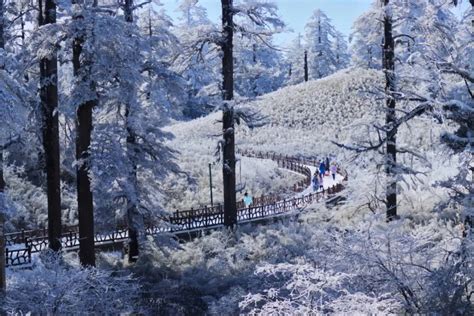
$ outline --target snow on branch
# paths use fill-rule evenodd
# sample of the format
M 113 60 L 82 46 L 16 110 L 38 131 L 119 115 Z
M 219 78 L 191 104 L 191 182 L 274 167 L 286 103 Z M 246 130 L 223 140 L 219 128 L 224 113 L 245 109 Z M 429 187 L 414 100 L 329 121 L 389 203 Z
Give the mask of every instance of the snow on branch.
M 256 38 L 269 48 L 276 49 L 268 39 L 273 35 L 277 33 L 280 33 L 285 29 L 286 25 L 277 14 L 278 8 L 276 4 L 271 2 L 259 0 L 245 0 L 232 8 L 235 17 L 233 26 L 235 31 L 241 34 L 243 37 Z
M 261 127 L 267 125 L 269 120 L 267 116 L 262 115 L 260 111 L 253 109 L 249 107 L 240 107 L 236 109 L 235 110 L 235 118 L 237 125 L 238 123 L 239 125 L 241 120 L 246 123 L 247 126 L 252 129 L 255 128 Z
M 402 124 L 406 123 L 415 117 L 420 116 L 426 112 L 434 110 L 433 109 L 432 103 L 428 101 L 419 105 L 412 110 L 408 112 L 403 116 L 394 121 L 393 124 L 389 124 L 381 126 L 375 125 L 373 126 L 377 132 L 378 138 L 376 142 L 368 140 L 366 144 L 351 145 L 347 145 L 332 141 L 332 143 L 339 147 L 360 153 L 377 150 L 383 146 L 387 141 L 390 138 L 396 135 L 398 129 Z M 385 132 L 386 136 L 382 136 L 381 132 Z

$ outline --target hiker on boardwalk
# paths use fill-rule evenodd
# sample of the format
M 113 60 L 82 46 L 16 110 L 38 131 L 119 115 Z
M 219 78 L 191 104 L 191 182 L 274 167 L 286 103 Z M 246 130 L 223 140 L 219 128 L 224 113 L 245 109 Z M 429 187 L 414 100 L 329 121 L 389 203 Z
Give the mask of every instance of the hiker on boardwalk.
M 324 161 L 321 160 L 319 168 L 319 171 L 321 175 L 321 178 L 323 178 L 326 171 L 326 167 Z
M 331 170 L 330 169 L 330 161 L 329 156 L 326 157 L 325 166 L 327 171 Z
M 319 188 L 319 175 L 317 171 L 316 171 L 313 176 L 312 182 L 313 184 L 313 191 L 317 191 Z
M 243 200 L 245 207 L 245 208 L 249 208 L 252 203 L 253 205 L 253 200 L 251 195 L 248 194 L 248 192 L 245 192 Z
M 330 167 L 330 170 L 334 181 L 336 178 L 336 176 L 338 168 L 335 162 L 334 161 Z
M 319 184 L 319 189 L 323 191 L 324 191 L 324 173 L 323 175 L 320 179 Z

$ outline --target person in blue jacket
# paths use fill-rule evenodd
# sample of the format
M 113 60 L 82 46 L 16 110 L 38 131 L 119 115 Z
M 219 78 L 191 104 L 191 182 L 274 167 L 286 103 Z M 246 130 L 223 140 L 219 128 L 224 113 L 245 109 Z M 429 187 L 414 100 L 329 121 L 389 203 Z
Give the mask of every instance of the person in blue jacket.
M 321 161 L 320 164 L 319 169 L 320 173 L 322 176 L 323 178 L 326 170 L 326 167 L 324 161 Z
M 245 207 L 245 208 L 249 208 L 253 203 L 253 201 L 252 196 L 247 193 L 249 192 L 245 192 L 243 200 Z

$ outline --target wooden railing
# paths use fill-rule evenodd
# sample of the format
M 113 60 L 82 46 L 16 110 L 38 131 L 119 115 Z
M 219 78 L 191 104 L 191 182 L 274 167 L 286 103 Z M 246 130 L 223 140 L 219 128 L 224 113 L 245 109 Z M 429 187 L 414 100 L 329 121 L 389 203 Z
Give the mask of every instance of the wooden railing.
M 307 205 L 320 200 L 325 196 L 337 193 L 344 189 L 341 183 L 325 190 L 311 193 L 300 197 L 289 199 L 284 199 L 277 195 L 269 195 L 254 199 L 254 204 L 246 209 L 242 204 L 238 204 L 238 222 L 244 222 L 291 213 L 298 210 Z M 166 218 L 168 225 L 146 225 L 145 235 L 156 235 L 162 233 L 177 233 L 214 227 L 223 225 L 224 213 L 222 205 L 214 206 L 175 212 Z M 48 247 L 47 229 L 41 230 L 32 230 L 6 234 L 7 245 L 19 244 L 24 243 L 26 248 L 6 251 L 6 266 L 12 266 L 31 263 L 31 254 L 44 250 Z M 239 153 L 243 156 L 265 159 L 271 159 L 277 162 L 279 167 L 288 169 L 303 175 L 304 179 L 295 184 L 293 188 L 295 192 L 300 192 L 311 185 L 311 171 L 306 165 L 316 165 L 316 159 L 288 157 L 274 154 L 244 151 Z M 95 235 L 95 245 L 122 242 L 128 238 L 128 229 L 124 227 L 111 232 L 102 232 Z M 63 249 L 74 248 L 79 246 L 78 226 L 66 227 L 61 239 Z M 339 172 L 347 181 L 347 174 L 342 168 Z
M 6 266 L 15 266 L 27 264 L 31 263 L 31 248 L 27 247 L 28 248 L 9 250 L 7 247 L 5 250 Z

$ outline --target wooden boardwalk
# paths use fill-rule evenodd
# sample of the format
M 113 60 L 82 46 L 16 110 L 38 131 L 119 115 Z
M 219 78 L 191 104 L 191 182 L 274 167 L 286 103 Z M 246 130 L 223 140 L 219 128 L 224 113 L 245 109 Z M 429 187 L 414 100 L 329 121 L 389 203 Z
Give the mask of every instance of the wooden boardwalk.
M 343 185 L 339 183 L 324 191 L 311 193 L 289 199 L 284 199 L 277 195 L 262 196 L 254 198 L 254 203 L 250 208 L 245 208 L 242 201 L 238 202 L 238 223 L 244 223 L 286 215 L 291 215 L 308 205 L 321 200 L 326 196 L 335 194 L 343 190 Z M 223 226 L 224 213 L 222 205 L 175 212 L 163 220 L 162 225 L 146 225 L 145 235 L 171 234 L 177 235 L 217 228 Z M 20 232 L 5 234 L 5 238 L 7 246 L 6 253 L 6 266 L 18 266 L 31 263 L 31 255 L 48 248 L 47 229 L 40 230 L 24 230 Z M 243 156 L 261 159 L 270 159 L 277 162 L 278 166 L 301 174 L 305 178 L 292 186 L 295 192 L 302 192 L 311 185 L 311 170 L 307 166 L 316 164 L 316 159 L 298 158 L 266 153 L 244 151 L 238 153 Z M 98 232 L 95 236 L 95 243 L 96 247 L 120 244 L 128 240 L 128 230 L 125 226 L 110 232 Z M 61 241 L 63 250 L 77 250 L 79 246 L 79 234 L 77 225 L 70 227 L 65 227 Z M 343 170 L 339 170 L 340 174 L 347 180 L 347 173 Z

